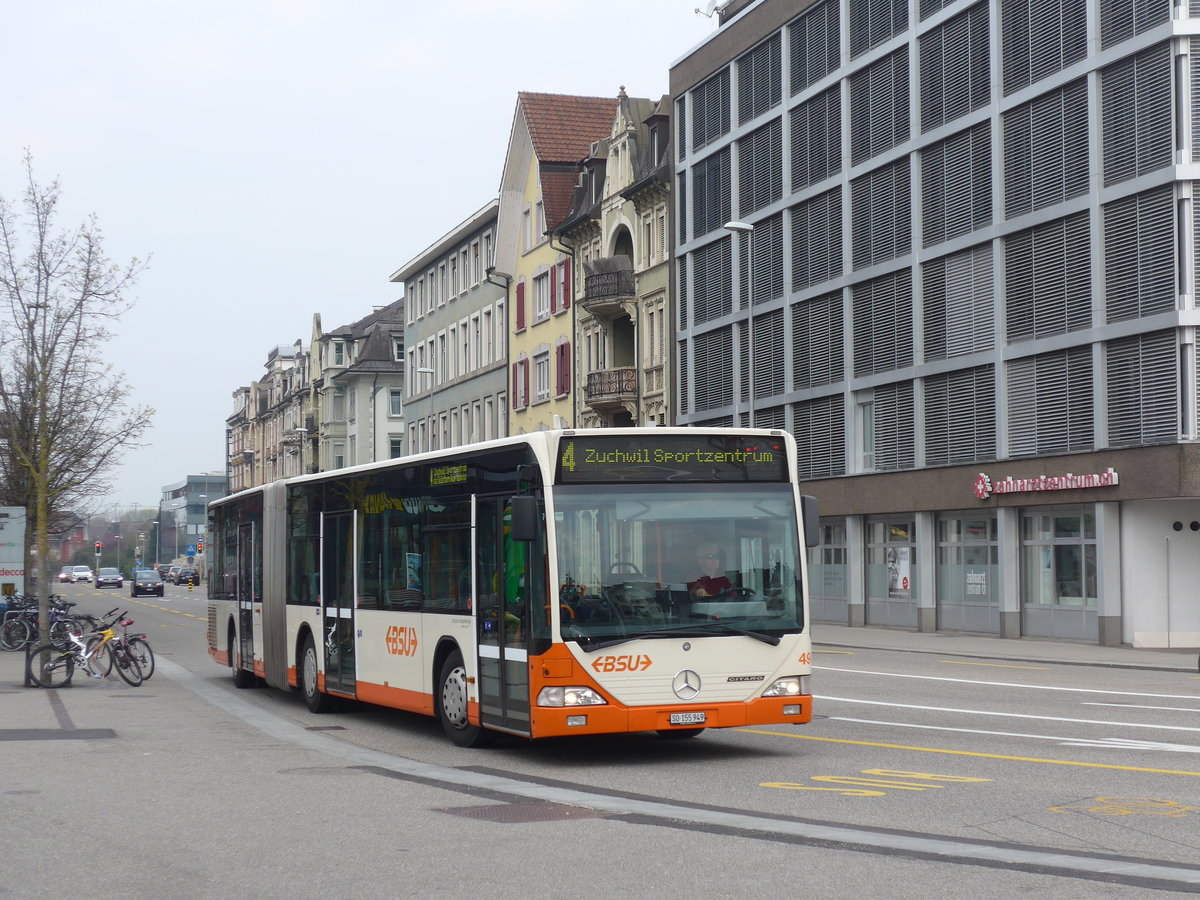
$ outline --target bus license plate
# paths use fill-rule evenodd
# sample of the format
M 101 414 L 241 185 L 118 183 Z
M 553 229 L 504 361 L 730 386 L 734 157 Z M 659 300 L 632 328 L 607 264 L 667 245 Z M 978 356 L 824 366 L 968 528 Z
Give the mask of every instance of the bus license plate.
M 673 725 L 685 725 L 704 724 L 706 720 L 706 716 L 705 712 L 682 712 L 669 714 L 669 723 Z

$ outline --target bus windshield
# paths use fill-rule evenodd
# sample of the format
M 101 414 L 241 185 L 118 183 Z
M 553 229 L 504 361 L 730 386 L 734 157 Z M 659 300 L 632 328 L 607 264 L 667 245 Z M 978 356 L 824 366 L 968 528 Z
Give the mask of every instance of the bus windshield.
M 790 484 L 665 484 L 558 486 L 554 495 L 561 638 L 578 641 L 584 649 L 632 638 L 748 633 L 760 639 L 798 631 L 804 626 L 796 508 Z

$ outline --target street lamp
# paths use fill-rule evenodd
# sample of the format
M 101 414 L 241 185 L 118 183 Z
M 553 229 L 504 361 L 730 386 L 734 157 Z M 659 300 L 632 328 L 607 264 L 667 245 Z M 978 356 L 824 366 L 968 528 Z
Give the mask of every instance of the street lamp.
M 436 371 L 431 367 L 418 367 L 415 371 L 419 374 L 423 374 L 429 376 L 429 384 L 431 391 L 429 400 L 431 427 L 431 435 L 438 434 L 438 447 L 428 449 L 441 449 L 441 443 L 440 434 L 438 426 L 438 412 L 434 403 L 436 392 L 433 388 L 433 377 Z
M 755 225 L 740 221 L 729 221 L 723 226 L 727 231 L 747 235 L 747 295 L 748 359 L 742 370 L 748 373 L 749 425 L 753 428 L 755 420 L 755 399 L 754 368 L 755 358 L 753 291 L 753 236 Z
M 293 430 L 299 437 L 299 458 L 300 470 L 299 474 L 303 475 L 306 474 L 304 463 L 304 456 L 305 446 L 307 439 L 307 435 L 309 431 L 306 427 L 300 426 L 296 426 Z
M 160 520 L 154 520 L 150 523 L 155 527 L 155 567 L 157 568 L 161 561 L 161 535 Z

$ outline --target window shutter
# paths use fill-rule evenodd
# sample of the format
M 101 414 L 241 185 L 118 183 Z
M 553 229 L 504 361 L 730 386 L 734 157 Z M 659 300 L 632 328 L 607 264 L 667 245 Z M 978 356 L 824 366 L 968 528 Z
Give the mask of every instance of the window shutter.
M 549 302 L 551 315 L 558 312 L 557 286 L 558 268 L 556 264 L 551 270 L 548 276 L 549 284 Z
M 561 301 L 562 309 L 566 310 L 570 307 L 573 290 L 573 283 L 571 277 L 571 260 L 567 259 L 562 262 L 562 299 Z
M 513 363 L 511 367 L 512 371 L 512 385 L 511 394 L 512 408 L 516 409 L 520 408 L 519 388 L 519 363 Z
M 522 361 L 523 381 L 522 389 L 523 395 L 523 405 L 527 407 L 529 403 L 530 379 L 530 361 L 526 359 Z
M 516 286 L 516 307 L 515 314 L 516 330 L 520 331 L 525 328 L 526 320 L 525 297 L 525 282 L 521 281 Z

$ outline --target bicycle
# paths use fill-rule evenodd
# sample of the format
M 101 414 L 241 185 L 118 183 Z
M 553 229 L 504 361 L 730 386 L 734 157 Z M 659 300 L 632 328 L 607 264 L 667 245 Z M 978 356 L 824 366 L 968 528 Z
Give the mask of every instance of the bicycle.
M 14 602 L 13 607 L 6 612 L 0 628 L 0 649 L 12 651 L 22 649 L 37 641 L 39 633 L 39 616 L 36 598 L 26 596 Z M 63 600 L 60 595 L 50 595 L 50 641 L 60 647 L 66 646 L 67 637 L 70 632 L 79 628 L 79 623 L 69 610 L 77 603 Z
M 148 642 L 146 634 L 128 634 L 128 627 L 135 623 L 131 618 L 122 618 L 117 624 L 121 626 L 122 632 L 114 641 L 114 653 L 119 645 L 122 648 L 136 659 L 141 671 L 143 681 L 149 680 L 155 670 L 155 661 L 153 652 Z
M 43 644 L 33 649 L 30 654 L 29 675 L 35 685 L 47 688 L 65 687 L 70 685 L 76 667 L 82 667 L 94 680 L 106 677 L 115 665 L 119 676 L 131 686 L 141 685 L 143 678 L 137 659 L 123 646 L 113 647 L 115 636 L 114 622 L 103 622 L 99 629 L 88 634 L 70 633 L 68 648 L 57 648 L 53 643 Z

